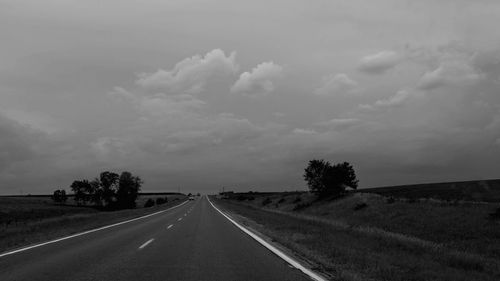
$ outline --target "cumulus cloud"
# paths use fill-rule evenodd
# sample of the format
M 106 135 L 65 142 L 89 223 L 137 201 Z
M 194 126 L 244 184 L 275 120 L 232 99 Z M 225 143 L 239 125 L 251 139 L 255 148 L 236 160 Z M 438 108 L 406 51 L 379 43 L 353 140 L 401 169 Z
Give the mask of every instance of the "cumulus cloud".
M 327 95 L 334 94 L 351 92 L 358 84 L 357 82 L 353 80 L 346 74 L 340 73 L 341 74 L 331 75 L 323 78 L 322 86 L 316 89 L 315 93 L 319 95 Z
M 406 90 L 399 90 L 396 94 L 386 99 L 382 99 L 378 100 L 373 104 L 366 104 L 360 105 L 360 108 L 365 109 L 369 109 L 371 110 L 381 108 L 387 108 L 399 106 L 403 104 L 405 102 L 410 98 L 411 98 L 411 93 L 413 92 Z
M 391 51 L 383 51 L 378 53 L 366 56 L 361 59 L 358 66 L 358 69 L 363 72 L 371 74 L 382 74 L 396 66 L 401 60 L 401 56 L 396 53 L 397 52 Z
M 426 72 L 420 79 L 417 86 L 419 89 L 426 90 L 431 90 L 448 84 L 461 83 L 474 82 L 480 79 L 481 75 L 471 64 L 466 61 L 462 59 L 456 60 L 449 60 L 449 59 L 441 63 L 439 67 L 431 71 Z
M 273 81 L 281 76 L 283 71 L 283 66 L 278 65 L 271 61 L 272 62 L 265 62 L 258 65 L 249 72 L 245 72 L 241 74 L 239 78 L 234 84 L 231 88 L 231 92 L 236 93 L 240 93 L 248 95 L 265 95 L 273 91 L 274 91 L 274 83 Z
M 193 94 L 199 93 L 203 91 L 210 78 L 231 76 L 236 74 L 239 68 L 235 60 L 236 53 L 232 52 L 228 57 L 221 49 L 214 49 L 203 56 L 197 55 L 183 60 L 176 64 L 174 68 L 170 70 L 166 70 L 160 69 L 156 72 L 152 73 L 141 73 L 136 83 L 142 87 L 149 89 L 160 90 L 165 93 L 170 94 L 180 94 L 184 93 Z
M 206 103 L 190 95 L 186 94 L 174 96 L 167 96 L 163 94 L 157 94 L 151 97 L 145 97 L 141 99 L 139 104 L 141 113 L 145 115 L 160 116 L 179 114 L 185 113 L 190 111 L 202 108 Z
M 148 95 L 140 93 L 134 93 L 120 87 L 115 87 L 113 91 L 109 92 L 108 96 L 114 100 L 127 102 L 136 109 L 137 113 L 141 115 L 143 119 L 153 117 L 158 118 L 164 116 L 172 116 L 178 114 L 188 114 L 188 113 L 201 108 L 207 104 L 205 102 L 189 94 L 167 95 L 163 93 L 157 93 L 152 95 Z
M 92 148 L 101 161 L 115 161 L 122 158 L 137 158 L 145 157 L 158 162 L 164 162 L 157 157 L 163 157 L 167 154 L 172 157 L 180 157 L 186 154 L 203 153 L 213 150 L 213 146 L 223 145 L 227 148 L 236 145 L 243 145 L 247 140 L 260 136 L 261 128 L 251 123 L 248 119 L 236 116 L 230 113 L 212 113 L 206 110 L 207 103 L 189 94 L 170 95 L 159 93 L 153 95 L 136 91 L 129 91 L 117 86 L 109 95 L 111 102 L 121 103 L 125 102 L 137 114 L 137 119 L 121 128 L 120 131 L 125 133 L 101 136 L 92 143 Z

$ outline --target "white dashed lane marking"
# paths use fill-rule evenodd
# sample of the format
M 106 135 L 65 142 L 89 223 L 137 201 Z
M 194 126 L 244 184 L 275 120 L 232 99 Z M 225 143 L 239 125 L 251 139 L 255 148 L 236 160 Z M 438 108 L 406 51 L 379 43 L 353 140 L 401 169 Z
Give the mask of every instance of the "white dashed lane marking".
M 150 244 L 150 243 L 154 241 L 154 239 L 151 239 L 149 240 L 143 244 L 139 247 L 139 250 L 144 248 Z

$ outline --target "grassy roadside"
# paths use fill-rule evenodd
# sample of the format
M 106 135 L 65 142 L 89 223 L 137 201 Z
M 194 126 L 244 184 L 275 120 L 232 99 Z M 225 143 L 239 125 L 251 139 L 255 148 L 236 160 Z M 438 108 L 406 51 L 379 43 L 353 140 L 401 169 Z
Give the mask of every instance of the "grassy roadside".
M 14 198 L 0 200 L 0 210 L 5 216 L 13 211 L 24 214 L 23 218 L 9 224 L 0 225 L 0 253 L 10 250 L 33 244 L 54 239 L 130 219 L 169 208 L 181 203 L 186 200 L 178 195 L 167 202 L 167 203 L 148 208 L 139 208 L 108 212 L 104 211 L 98 211 L 92 208 L 68 206 L 60 206 L 48 204 L 43 200 L 25 200 Z
M 218 200 L 214 198 L 213 202 L 238 220 L 270 238 L 276 242 L 291 250 L 299 256 L 315 264 L 315 269 L 326 273 L 337 280 L 500 280 L 500 263 L 498 259 L 489 255 L 483 255 L 416 237 L 389 231 L 366 224 L 352 224 L 326 217 L 317 216 L 300 211 L 293 211 L 286 208 L 269 208 L 262 206 L 261 200 L 248 201 L 228 200 Z

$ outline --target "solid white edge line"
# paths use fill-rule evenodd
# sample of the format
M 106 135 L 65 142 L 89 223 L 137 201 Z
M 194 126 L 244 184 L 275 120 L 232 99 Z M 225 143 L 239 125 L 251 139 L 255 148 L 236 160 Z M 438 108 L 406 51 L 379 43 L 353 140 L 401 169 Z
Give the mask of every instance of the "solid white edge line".
M 172 224 L 168 226 L 167 229 L 169 229 L 174 225 Z
M 236 222 L 223 212 L 221 211 L 212 203 L 207 195 L 206 197 L 211 206 L 226 218 L 232 223 L 245 233 L 254 239 L 269 250 L 284 260 L 292 266 L 298 269 L 308 276 L 314 280 L 319 281 L 328 281 L 311 270 L 305 267 L 298 262 L 267 242 Z
M 140 246 L 139 249 L 143 249 L 144 248 L 149 244 L 155 240 L 153 239 L 151 239 L 149 240 Z
M 105 226 L 93 229 L 79 233 L 49 241 L 29 246 L 0 254 L 0 258 L 6 256 L 20 252 L 21 252 L 46 245 L 54 243 L 72 238 L 95 232 L 127 223 L 142 219 L 162 213 L 181 206 L 187 203 L 189 201 L 185 201 L 185 202 L 167 209 L 139 217 L 132 219 Z

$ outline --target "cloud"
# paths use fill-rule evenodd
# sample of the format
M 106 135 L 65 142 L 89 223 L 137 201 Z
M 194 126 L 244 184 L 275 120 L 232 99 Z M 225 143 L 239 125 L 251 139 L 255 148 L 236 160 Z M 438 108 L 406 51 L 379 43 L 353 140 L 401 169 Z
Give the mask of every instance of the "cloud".
M 167 94 L 181 94 L 185 93 L 192 94 L 196 94 L 201 92 L 205 89 L 206 85 L 210 79 L 214 79 L 222 77 L 232 76 L 236 74 L 239 68 L 235 61 L 236 52 L 232 52 L 228 57 L 221 49 L 214 49 L 204 56 L 196 55 L 190 58 L 185 59 L 176 64 L 174 68 L 170 70 L 166 70 L 160 69 L 156 72 L 152 73 L 145 73 L 139 74 L 139 78 L 135 83 L 147 89 L 160 90 Z
M 439 67 L 431 71 L 426 72 L 420 79 L 416 87 L 423 90 L 431 90 L 448 84 L 461 83 L 474 82 L 481 78 L 481 74 L 469 63 L 460 58 L 459 60 L 448 60 L 441 63 Z
M 378 53 L 366 56 L 361 59 L 358 66 L 358 69 L 363 72 L 371 74 L 382 74 L 389 70 L 389 69 L 393 68 L 401 61 L 401 57 L 396 52 L 392 51 L 383 51 Z
M 297 128 L 293 129 L 292 133 L 294 134 L 301 135 L 313 135 L 317 134 L 317 132 L 313 130 L 309 129 L 308 129 Z
M 37 143 L 43 136 L 40 132 L 27 126 L 23 125 L 16 121 L 9 118 L 2 114 L 0 114 L 0 172 L 7 166 L 18 161 L 27 160 L 35 156 Z
M 137 97 L 137 96 L 123 88 L 115 86 L 114 88 L 113 86 L 113 90 L 108 92 L 107 95 L 112 98 L 130 102 L 132 102 L 136 101 Z
M 148 119 L 154 116 L 154 119 L 181 114 L 181 115 L 188 114 L 193 111 L 200 109 L 206 105 L 207 103 L 189 94 L 167 95 L 162 93 L 158 93 L 153 95 L 149 95 L 141 93 L 133 93 L 120 87 L 115 87 L 113 91 L 109 92 L 108 95 L 112 100 L 125 102 L 134 107 L 138 114 L 142 116 L 142 119 Z
M 139 103 L 140 111 L 142 113 L 145 115 L 156 116 L 166 116 L 170 115 L 181 114 L 194 110 L 202 108 L 207 103 L 194 97 L 186 94 L 174 96 L 167 96 L 163 94 L 157 94 L 151 97 L 145 97 L 141 99 Z
M 323 122 L 319 122 L 317 125 L 324 127 L 331 128 L 335 130 L 342 130 L 347 129 L 361 123 L 361 120 L 357 118 L 336 118 Z
M 239 93 L 247 95 L 264 95 L 268 94 L 274 90 L 274 85 L 273 80 L 281 77 L 283 70 L 282 66 L 278 65 L 271 61 L 272 62 L 264 62 L 260 64 L 253 68 L 251 72 L 245 72 L 241 74 L 239 78 L 234 84 L 231 88 L 231 92 L 235 93 Z
M 373 104 L 364 104 L 359 106 L 361 107 L 359 108 L 372 110 L 380 108 L 387 108 L 399 106 L 401 105 L 408 100 L 411 96 L 412 92 L 407 90 L 399 90 L 396 94 L 386 99 L 382 99 L 378 100 Z
M 207 110 L 208 104 L 192 95 L 187 94 L 171 95 L 160 93 L 152 95 L 139 91 L 133 92 L 117 87 L 108 95 L 113 103 L 122 103 L 122 108 L 131 108 L 138 118 L 118 129 L 118 133 L 100 136 L 92 144 L 93 151 L 100 160 L 106 162 L 112 162 L 118 159 L 138 159 L 145 158 L 158 163 L 164 162 L 161 158 L 167 155 L 175 158 L 197 153 L 210 153 L 214 150 L 214 146 L 222 146 L 228 149 L 233 146 L 244 146 L 247 141 L 261 135 L 262 129 L 245 118 L 238 117 L 230 113 L 215 113 Z
M 132 152 L 125 142 L 121 138 L 105 137 L 99 137 L 94 141 L 90 143 L 90 148 L 95 154 L 97 159 L 101 160 L 105 160 L 122 155 L 125 155 Z
M 341 73 L 340 74 L 332 75 L 323 78 L 323 82 L 322 86 L 316 89 L 315 93 L 319 95 L 327 95 L 334 94 L 351 92 L 356 86 L 357 88 L 358 83 L 350 78 L 347 74 Z

